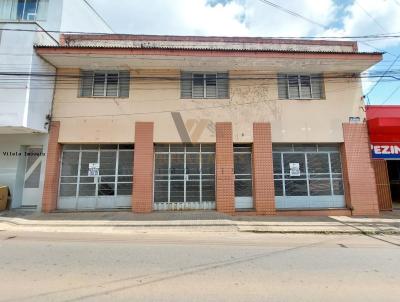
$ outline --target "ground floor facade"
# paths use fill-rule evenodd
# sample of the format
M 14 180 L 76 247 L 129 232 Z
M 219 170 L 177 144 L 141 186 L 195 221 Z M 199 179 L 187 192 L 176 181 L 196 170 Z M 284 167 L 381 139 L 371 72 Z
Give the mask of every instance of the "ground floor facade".
M 246 143 L 236 143 L 232 137 L 232 122 L 216 122 L 216 142 L 178 143 L 156 142 L 154 138 L 154 122 L 136 122 L 134 126 L 135 132 L 135 141 L 116 144 L 105 142 L 93 144 L 82 143 L 78 144 L 59 143 L 60 122 L 52 122 L 50 133 L 42 206 L 44 212 L 58 211 L 128 209 L 138 213 L 168 210 L 213 210 L 234 215 L 246 214 L 257 215 L 375 215 L 379 213 L 374 171 L 369 150 L 368 132 L 365 124 L 343 124 L 344 142 L 337 143 L 273 143 L 271 137 L 271 125 L 267 123 L 253 123 L 253 141 Z
M 17 208 L 37 210 L 41 210 L 43 189 L 44 185 L 47 147 L 47 134 L 0 134 L 0 185 L 9 187 L 10 196 L 10 208 Z

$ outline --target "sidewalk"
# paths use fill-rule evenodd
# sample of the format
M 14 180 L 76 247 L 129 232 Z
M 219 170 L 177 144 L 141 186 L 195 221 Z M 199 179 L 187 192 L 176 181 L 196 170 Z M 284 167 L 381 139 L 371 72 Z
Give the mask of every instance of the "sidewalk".
M 86 232 L 109 233 L 150 232 L 155 231 L 159 232 L 168 231 L 197 232 L 246 232 L 269 233 L 309 233 L 332 234 L 393 234 L 400 235 L 400 210 L 386 213 L 377 218 L 364 218 L 339 216 L 335 217 L 315 217 L 253 216 L 231 216 L 211 211 L 156 212 L 149 214 L 134 214 L 130 212 L 83 212 L 46 214 L 18 211 L 9 211 L 0 213 L 0 230 L 38 232 Z

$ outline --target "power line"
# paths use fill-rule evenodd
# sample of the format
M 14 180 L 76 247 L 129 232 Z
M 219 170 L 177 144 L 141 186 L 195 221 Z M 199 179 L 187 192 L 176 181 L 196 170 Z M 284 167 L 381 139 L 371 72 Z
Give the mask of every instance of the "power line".
M 378 27 L 382 29 L 383 32 L 386 32 L 386 30 L 372 15 L 362 6 L 361 5 L 359 2 L 359 1 L 356 0 L 355 2 L 364 12 Z
M 259 37 L 255 36 L 249 38 L 274 39 L 360 39 L 383 38 L 400 38 L 400 32 L 394 32 L 392 33 L 388 33 L 365 35 L 337 36 L 265 36 Z M 27 29 L 5 28 L 1 28 L 0 31 L 28 32 L 35 32 L 54 33 L 63 34 L 80 35 L 97 36 L 106 35 L 110 35 L 110 33 L 100 32 L 92 32 L 70 31 L 48 30 Z M 113 33 L 113 35 L 122 36 L 141 36 L 164 37 L 161 35 L 146 35 L 122 33 Z M 178 37 L 184 37 L 182 36 L 175 36 Z M 263 1 L 265 0 L 258 0 Z
M 399 54 L 392 63 L 389 67 L 383 74 L 381 77 L 375 84 L 364 96 L 368 96 L 377 86 L 381 81 L 385 75 L 389 72 L 392 67 L 400 57 L 400 54 Z
M 328 29 L 328 27 L 322 24 L 312 20 L 298 13 L 283 7 L 277 4 L 270 1 L 264 0 L 258 0 L 261 1 L 263 3 L 282 11 L 291 15 L 302 19 L 308 22 L 313 24 L 325 28 L 323 29 Z
M 400 88 L 400 84 L 399 86 L 395 88 L 389 96 L 383 101 L 381 105 L 383 105 L 389 101 L 395 94 Z

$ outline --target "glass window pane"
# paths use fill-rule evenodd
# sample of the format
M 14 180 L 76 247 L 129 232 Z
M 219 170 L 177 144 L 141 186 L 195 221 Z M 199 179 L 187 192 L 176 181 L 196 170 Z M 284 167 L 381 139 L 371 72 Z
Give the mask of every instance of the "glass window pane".
M 342 173 L 341 162 L 340 158 L 340 154 L 338 153 L 331 153 L 330 155 L 331 165 L 332 173 Z
M 321 196 L 332 195 L 331 191 L 331 187 L 330 180 L 328 179 L 326 180 L 310 180 L 309 182 L 310 192 L 310 196 Z
M 333 187 L 334 195 L 344 195 L 343 182 L 344 181 L 340 180 L 334 179 L 333 182 Z
M 61 176 L 77 176 L 78 174 L 79 156 L 79 152 L 68 152 L 64 151 L 62 157 L 62 163 Z
M 200 200 L 200 182 L 198 181 L 187 181 L 186 184 L 186 201 L 189 202 L 199 202 Z
M 311 85 L 310 76 L 302 76 L 304 75 L 300 76 L 301 92 L 301 98 L 305 98 L 310 99 L 311 97 Z
M 131 176 L 119 176 L 118 178 L 118 182 L 131 182 L 133 181 L 133 177 Z
M 63 150 L 80 150 L 80 145 L 64 145 L 63 148 Z
M 79 187 L 79 196 L 96 196 L 96 184 L 80 184 Z
M 119 147 L 120 150 L 132 150 L 134 149 L 134 145 L 128 144 L 120 144 Z
M 95 178 L 93 177 L 89 177 L 81 176 L 80 179 L 80 183 L 95 183 Z
M 98 152 L 82 152 L 81 159 L 80 175 L 83 176 L 88 176 L 89 167 L 89 163 L 98 163 Z
M 215 174 L 215 154 L 213 153 L 203 153 L 202 155 L 201 153 L 202 167 L 202 174 Z
M 186 154 L 186 174 L 200 174 L 200 154 L 193 153 L 190 153 Z
M 287 178 L 288 177 L 299 178 L 305 177 L 305 171 L 306 173 L 305 166 L 305 154 L 303 153 L 285 153 L 283 154 L 284 168 L 284 172 Z M 300 176 L 290 176 L 290 163 L 299 163 L 300 171 Z
M 116 152 L 114 151 L 101 151 L 100 154 L 100 167 L 99 171 L 100 175 L 115 175 L 116 173 Z
M 217 88 L 216 86 L 217 82 L 216 78 L 216 74 L 206 74 L 206 97 L 209 98 L 216 98 L 217 96 Z
M 155 152 L 169 152 L 169 145 L 167 144 L 156 144 L 155 147 Z
M 201 144 L 201 151 L 204 152 L 215 152 L 215 145 L 213 144 Z
M 283 196 L 283 184 L 282 180 L 274 180 L 275 194 L 275 196 Z
M 192 94 L 193 92 L 193 98 L 204 98 L 204 75 L 202 74 L 193 74 L 193 89 Z
M 235 153 L 234 156 L 234 173 L 237 174 L 252 174 L 251 155 L 251 153 Z
M 252 181 L 250 180 L 236 180 L 235 183 L 235 196 L 238 197 L 251 197 L 252 195 Z
M 337 144 L 318 144 L 318 151 L 322 152 L 323 151 L 339 151 L 339 145 Z
M 308 169 L 308 173 L 330 173 L 329 168 L 329 161 L 328 154 L 320 153 L 308 153 L 307 155 Z
M 277 174 L 281 174 L 282 172 L 281 154 L 282 153 L 273 153 L 273 165 L 274 173 Z
M 103 73 L 95 73 L 94 77 L 93 92 L 93 96 L 105 96 L 105 83 L 106 75 Z
M 203 179 L 202 184 L 202 201 L 206 201 L 211 202 L 215 201 L 215 181 L 204 181 Z
M 171 159 L 171 174 L 184 174 L 184 154 L 176 154 L 172 153 L 171 155 L 170 153 Z
M 288 76 L 289 90 L 289 98 L 292 99 L 298 99 L 300 98 L 299 89 L 299 80 L 297 75 L 290 75 Z
M 119 74 L 117 73 L 110 73 L 108 74 L 107 75 L 107 80 L 106 95 L 112 97 L 112 96 L 116 97 L 118 96 L 119 80 Z
M 119 151 L 118 173 L 120 175 L 132 175 L 133 173 L 133 151 Z
M 200 152 L 200 144 L 186 144 L 186 152 Z
M 77 185 L 75 184 L 61 184 L 60 187 L 60 196 L 65 197 L 75 197 L 76 195 L 76 191 Z
M 155 186 L 154 191 L 154 202 L 168 202 L 168 181 L 156 181 L 154 185 Z
M 155 154 L 155 174 L 164 174 L 168 175 L 168 168 L 169 162 L 168 164 L 169 159 L 169 155 L 167 154 Z
M 98 185 L 98 196 L 114 196 L 115 194 L 115 184 L 113 183 L 102 183 Z
M 286 180 L 285 182 L 286 196 L 306 196 L 308 195 L 307 188 L 307 181 L 305 180 Z
M 61 177 L 60 183 L 63 184 L 68 184 L 77 183 L 77 179 L 79 178 L 75 177 Z
M 292 152 L 293 150 L 293 145 L 291 144 L 273 144 L 272 148 L 273 150 L 273 152 Z
M 183 152 L 181 153 L 185 152 L 185 145 L 181 144 L 171 144 L 170 147 L 171 152 Z
M 132 183 L 118 183 L 117 186 L 117 195 L 120 196 L 127 196 L 132 195 Z
M 294 147 L 294 151 L 309 152 L 316 152 L 317 150 L 317 145 L 315 144 L 294 144 L 293 147 Z
M 184 181 L 171 181 L 170 184 L 171 188 L 170 189 L 170 201 L 173 202 L 184 202 Z

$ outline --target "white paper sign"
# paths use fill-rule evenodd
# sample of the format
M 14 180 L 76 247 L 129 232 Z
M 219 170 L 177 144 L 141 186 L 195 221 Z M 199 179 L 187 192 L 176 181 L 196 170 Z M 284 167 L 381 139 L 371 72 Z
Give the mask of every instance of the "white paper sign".
M 290 172 L 290 176 L 295 176 L 293 177 L 301 176 L 300 168 L 300 164 L 298 163 L 289 163 Z
M 91 177 L 98 176 L 99 174 L 99 165 L 100 167 L 99 163 L 89 163 L 88 177 L 89 176 L 93 176 Z

